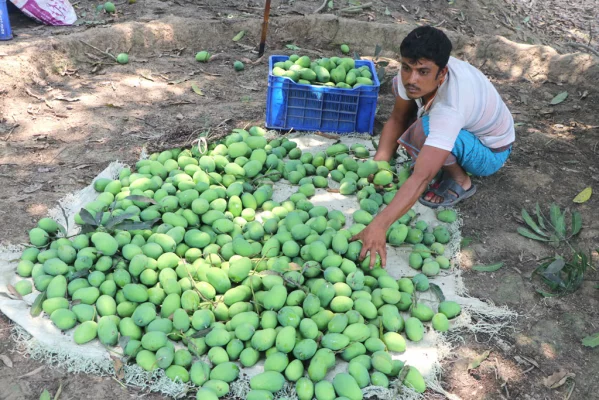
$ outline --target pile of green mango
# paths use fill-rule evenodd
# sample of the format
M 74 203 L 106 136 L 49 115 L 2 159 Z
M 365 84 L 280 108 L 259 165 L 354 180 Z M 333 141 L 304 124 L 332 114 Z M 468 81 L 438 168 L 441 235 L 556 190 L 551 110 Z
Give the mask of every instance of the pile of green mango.
M 253 127 L 247 131 L 239 128 L 201 153 L 198 148 L 165 150 L 122 170 L 118 179 L 97 179 L 93 186 L 100 194 L 74 217 L 85 232 L 66 239 L 63 226 L 45 217 L 29 233 L 31 245 L 23 252 L 16 271 L 23 279 L 14 288 L 24 296 L 36 288 L 43 311 L 61 331 L 73 330 L 75 343 L 82 344 L 97 339 L 106 346 L 122 346 L 126 362 L 136 363 L 148 372 L 161 367 L 169 378 L 198 386 L 197 399 L 208 400 L 228 395 L 230 382 L 237 380 L 243 367 L 250 367 L 265 358 L 265 371 L 251 378 L 248 399 L 270 399 L 290 381 L 301 399 L 362 399 L 362 388 L 371 385 L 388 387 L 395 378 L 421 394 L 427 388 L 418 370 L 392 358 L 390 352 L 403 353 L 409 341 L 422 341 L 428 322 L 438 331 L 448 331 L 449 321 L 461 312 L 459 304 L 444 300 L 436 310 L 418 301 L 418 293 L 429 289 L 429 263 L 445 268 L 449 262 L 442 256 L 448 233 L 442 222 L 432 231 L 410 211 L 387 232 L 392 245 L 414 246 L 409 265 L 423 264 L 423 272 L 412 277 L 392 278 L 379 264 L 370 270 L 368 260 L 358 261 L 362 243 L 348 240 L 366 226 L 384 203 L 388 204 L 409 174 L 409 169 L 396 170 L 387 163 L 368 160 L 369 151 L 362 145 L 335 144 L 316 154 L 301 151 L 295 142 L 282 138 L 267 141 L 264 129 Z M 340 193 L 357 196 L 361 207 L 353 215 L 354 224 L 346 228 L 346 216 L 340 211 L 314 205 L 310 200 L 318 188 L 328 188 L 330 178 L 340 184 Z M 298 191 L 281 203 L 272 200 L 273 184 L 283 178 L 299 186 Z M 332 382 L 323 379 L 339 357 L 350 363 L 347 372 L 336 375 Z M 457 217 L 453 211 L 441 211 L 438 218 L 450 223 Z M 101 223 L 92 230 L 89 217 Z M 210 362 L 199 360 L 206 355 Z
M 300 84 L 313 85 L 320 85 L 348 89 L 356 88 L 362 86 L 371 86 L 374 84 L 371 69 L 367 66 L 362 66 L 355 69 L 355 60 L 347 57 L 342 58 L 336 57 L 318 59 L 313 61 L 307 56 L 299 56 L 295 54 L 290 56 L 288 60 L 275 63 L 271 72 L 274 76 L 287 77 Z

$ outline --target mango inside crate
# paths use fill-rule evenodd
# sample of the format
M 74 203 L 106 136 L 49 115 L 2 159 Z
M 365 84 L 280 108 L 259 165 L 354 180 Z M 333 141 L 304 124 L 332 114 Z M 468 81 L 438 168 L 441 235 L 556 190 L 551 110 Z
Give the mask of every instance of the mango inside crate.
M 269 129 L 308 131 L 318 131 L 334 133 L 351 133 L 355 132 L 372 134 L 380 84 L 373 62 L 368 60 L 355 60 L 355 68 L 368 67 L 373 85 L 358 85 L 352 88 L 344 88 L 314 84 L 297 83 L 289 77 L 277 76 L 273 75 L 273 69 L 276 63 L 289 60 L 288 56 L 272 55 L 269 60 L 269 68 L 266 119 L 266 125 Z

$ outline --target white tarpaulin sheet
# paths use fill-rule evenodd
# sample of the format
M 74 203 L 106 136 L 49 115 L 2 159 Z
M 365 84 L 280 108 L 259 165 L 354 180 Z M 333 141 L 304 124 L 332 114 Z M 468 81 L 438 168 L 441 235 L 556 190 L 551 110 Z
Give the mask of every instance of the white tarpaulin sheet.
M 11 299 L 0 295 L 0 310 L 19 326 L 13 335 L 22 349 L 34 358 L 44 360 L 57 367 L 64 368 L 70 371 L 100 374 L 113 374 L 114 370 L 109 350 L 96 341 L 82 346 L 75 344 L 72 339 L 72 330 L 63 334 L 52 324 L 47 316 L 32 318 L 28 310 L 38 293 L 34 292 L 20 300 Z M 456 332 L 465 329 L 477 332 L 495 333 L 517 315 L 506 308 L 496 307 L 466 295 L 458 267 L 454 266 L 449 270 L 441 270 L 440 275 L 430 280 L 440 287 L 447 300 L 453 300 L 461 304 L 464 311 L 461 316 L 452 321 L 452 330 Z M 431 389 L 443 392 L 439 383 L 440 363 L 451 348 L 446 336 L 429 329 L 423 340 L 417 343 L 408 341 L 407 351 L 392 356 L 419 369 Z M 184 385 L 171 382 L 160 370 L 151 374 L 143 372 L 138 366 L 128 366 L 124 380 L 174 397 L 185 389 Z M 72 217 L 82 206 L 95 198 L 96 194 L 91 185 L 79 192 L 68 196 L 49 215 L 65 226 L 64 215 L 68 216 L 69 235 L 77 232 Z M 316 205 L 321 205 L 344 212 L 347 219 L 346 228 L 352 225 L 352 213 L 359 208 L 356 196 L 346 196 L 317 188 L 316 195 L 310 199 Z M 21 250 L 18 246 L 4 248 L 0 253 L 0 292 L 8 293 L 7 284 L 15 284 L 20 278 L 14 273 Z M 409 248 L 393 247 L 388 246 L 387 267 L 389 274 L 395 278 L 414 275 L 418 272 L 408 266 Z M 316 135 L 303 135 L 293 139 L 301 150 L 314 153 L 324 150 L 335 141 Z M 280 180 L 274 186 L 273 200 L 281 202 L 297 191 L 297 187 Z M 446 256 L 453 258 L 459 250 L 460 234 L 459 221 L 451 225 L 452 240 L 446 247 Z M 433 227 L 439 223 L 433 210 L 418 204 L 413 207 L 420 218 Z M 369 387 L 364 389 L 365 394 L 375 395 L 379 398 L 396 399 L 398 395 L 395 390 Z M 439 300 L 431 291 L 418 294 L 418 300 L 435 310 Z M 249 388 L 247 380 L 240 380 L 231 385 L 231 393 L 243 396 Z M 350 136 L 341 139 L 348 145 L 359 142 L 374 150 L 369 137 Z M 116 177 L 123 164 L 113 163 L 97 177 Z M 329 380 L 336 373 L 345 371 L 347 364 L 341 360 L 328 375 Z M 248 377 L 262 371 L 262 362 L 256 366 L 242 370 Z M 293 385 L 289 385 L 280 396 L 294 396 Z M 401 398 L 418 398 L 415 393 L 403 392 Z M 476 315 L 477 319 L 485 322 L 472 323 L 470 315 Z M 337 183 L 330 181 L 330 187 L 338 187 Z M 116 355 L 121 349 L 115 349 Z

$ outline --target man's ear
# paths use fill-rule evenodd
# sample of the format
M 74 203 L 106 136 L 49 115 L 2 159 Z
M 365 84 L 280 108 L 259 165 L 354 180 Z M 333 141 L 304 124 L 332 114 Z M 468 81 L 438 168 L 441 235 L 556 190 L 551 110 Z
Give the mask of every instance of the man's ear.
M 448 66 L 446 66 L 442 69 L 440 69 L 437 75 L 437 78 L 446 78 L 448 71 Z

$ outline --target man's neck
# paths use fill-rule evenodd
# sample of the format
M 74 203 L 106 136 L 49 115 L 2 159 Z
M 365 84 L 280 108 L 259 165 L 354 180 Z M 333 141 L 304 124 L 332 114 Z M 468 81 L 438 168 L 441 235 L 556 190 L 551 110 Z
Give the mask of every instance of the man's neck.
M 423 96 L 422 97 L 423 104 L 428 104 L 428 102 L 432 100 L 437 93 L 441 85 L 447 80 L 449 73 L 448 73 L 446 78 L 440 81 L 440 82 L 436 89 L 429 93 Z
M 428 104 L 429 101 L 434 97 L 438 90 L 438 88 L 432 92 L 428 94 L 423 96 L 422 99 L 423 104 Z

